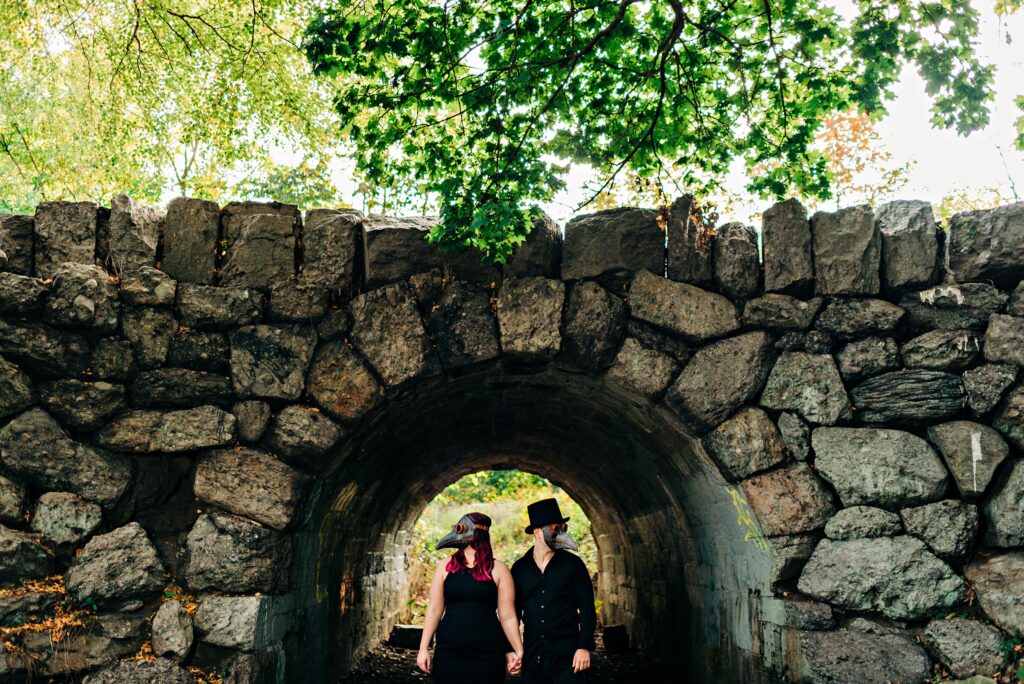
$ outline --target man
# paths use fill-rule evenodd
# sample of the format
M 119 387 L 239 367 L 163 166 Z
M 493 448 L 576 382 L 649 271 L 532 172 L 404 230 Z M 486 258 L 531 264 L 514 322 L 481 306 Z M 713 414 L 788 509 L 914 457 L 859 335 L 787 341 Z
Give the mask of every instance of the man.
M 529 525 L 525 532 L 534 536 L 535 544 L 524 556 L 515 562 L 511 570 L 516 590 L 516 609 L 525 629 L 522 684 L 579 684 L 587 681 L 585 672 L 590 666 L 590 652 L 595 647 L 594 634 L 596 623 L 593 588 L 590 575 L 583 561 L 569 550 L 578 550 L 578 545 L 567 533 L 569 518 L 562 516 L 556 500 L 551 498 L 528 505 Z

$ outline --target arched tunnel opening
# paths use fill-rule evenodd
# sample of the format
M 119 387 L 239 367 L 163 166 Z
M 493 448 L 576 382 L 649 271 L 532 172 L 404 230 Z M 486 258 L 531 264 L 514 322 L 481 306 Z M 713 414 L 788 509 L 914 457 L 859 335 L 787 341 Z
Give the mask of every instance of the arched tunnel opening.
M 428 502 L 451 482 L 480 469 L 517 469 L 539 474 L 565 490 L 582 507 L 592 522 L 598 547 L 597 590 L 603 624 L 623 624 L 637 652 L 682 663 L 689 680 L 758 681 L 761 672 L 756 639 L 756 601 L 770 574 L 766 551 L 746 542 L 724 480 L 697 440 L 685 432 L 668 410 L 599 378 L 554 367 L 537 373 L 495 362 L 458 375 L 433 377 L 401 392 L 363 420 L 316 485 L 307 502 L 305 521 L 297 541 L 294 586 L 300 637 L 287 644 L 290 681 L 330 681 L 386 637 L 403 612 L 408 595 L 406 560 L 411 528 Z

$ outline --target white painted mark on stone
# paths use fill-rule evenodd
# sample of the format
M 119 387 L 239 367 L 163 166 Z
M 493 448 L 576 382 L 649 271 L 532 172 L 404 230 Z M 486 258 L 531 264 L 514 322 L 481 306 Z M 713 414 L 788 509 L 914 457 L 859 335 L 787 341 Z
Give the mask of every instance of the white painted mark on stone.
M 958 306 L 963 305 L 965 300 L 962 291 L 956 286 L 937 286 L 928 290 L 920 292 L 919 295 L 921 302 L 935 307 L 935 298 L 952 297 Z
M 981 433 L 974 430 L 971 434 L 972 462 L 973 484 L 974 493 L 978 491 L 977 476 L 977 464 L 982 461 Z

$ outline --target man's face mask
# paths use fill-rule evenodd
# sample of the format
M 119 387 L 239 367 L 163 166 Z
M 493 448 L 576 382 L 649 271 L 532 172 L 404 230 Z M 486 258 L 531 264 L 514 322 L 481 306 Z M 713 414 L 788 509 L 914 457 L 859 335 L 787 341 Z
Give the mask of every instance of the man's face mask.
M 476 529 L 487 530 L 489 527 L 475 524 L 468 515 L 464 515 L 452 529 L 452 531 L 440 539 L 437 543 L 436 549 L 449 548 L 465 548 L 470 542 Z
M 578 543 L 567 533 L 568 525 L 565 523 L 557 523 L 547 525 L 543 527 L 543 534 L 545 542 L 551 549 L 561 549 L 574 551 L 578 551 Z

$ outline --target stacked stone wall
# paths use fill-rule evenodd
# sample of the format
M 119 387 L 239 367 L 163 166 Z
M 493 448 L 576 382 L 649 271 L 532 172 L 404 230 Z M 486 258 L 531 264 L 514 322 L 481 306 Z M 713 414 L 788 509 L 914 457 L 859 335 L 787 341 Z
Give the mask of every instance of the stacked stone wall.
M 678 499 L 679 539 L 659 560 L 655 533 L 674 513 L 622 510 L 608 516 L 628 529 L 603 529 L 601 589 L 610 601 L 605 618 L 624 623 L 652 652 L 672 653 L 676 612 L 699 609 L 731 616 L 701 633 L 702 661 L 693 673 L 743 672 L 748 681 L 925 681 L 937 667 L 960 679 L 1009 667 L 1006 639 L 1024 636 L 1024 388 L 1024 203 L 959 215 L 941 232 L 926 202 L 901 202 L 808 215 L 795 199 L 771 207 L 762 218 L 763 259 L 751 228 L 729 223 L 705 247 L 685 196 L 673 204 L 665 233 L 651 210 L 621 209 L 577 217 L 564 230 L 543 219 L 505 267 L 484 266 L 476 253 L 439 253 L 423 240 L 431 222 L 252 202 L 225 205 L 179 197 L 162 214 L 119 195 L 109 209 L 90 202 L 41 204 L 33 216 L 0 216 L 0 682 L 66 676 L 89 682 L 188 681 L 185 667 L 226 674 L 228 682 L 295 681 L 304 656 L 301 587 L 310 576 L 303 535 L 319 535 L 318 500 L 344 520 L 345 477 L 323 482 L 357 456 L 365 426 L 438 379 L 533 375 L 591 387 L 591 403 L 630 407 L 630 426 L 664 413 L 689 437 L 664 467 L 685 480 L 692 458 L 713 468 L 716 487 L 690 485 L 690 504 Z M 401 608 L 405 534 L 384 524 L 348 536 L 343 584 L 329 587 L 341 667 L 385 634 Z M 771 569 L 766 577 L 714 548 L 716 538 L 738 534 L 729 517 L 700 512 L 733 508 L 741 535 Z M 399 504 L 408 519 L 431 495 L 412 476 Z M 702 608 L 701 588 L 735 605 Z M 625 481 L 582 486 L 582 492 L 631 487 Z M 685 601 L 676 591 L 675 569 L 687 578 Z M 581 454 L 577 468 L 601 471 Z

